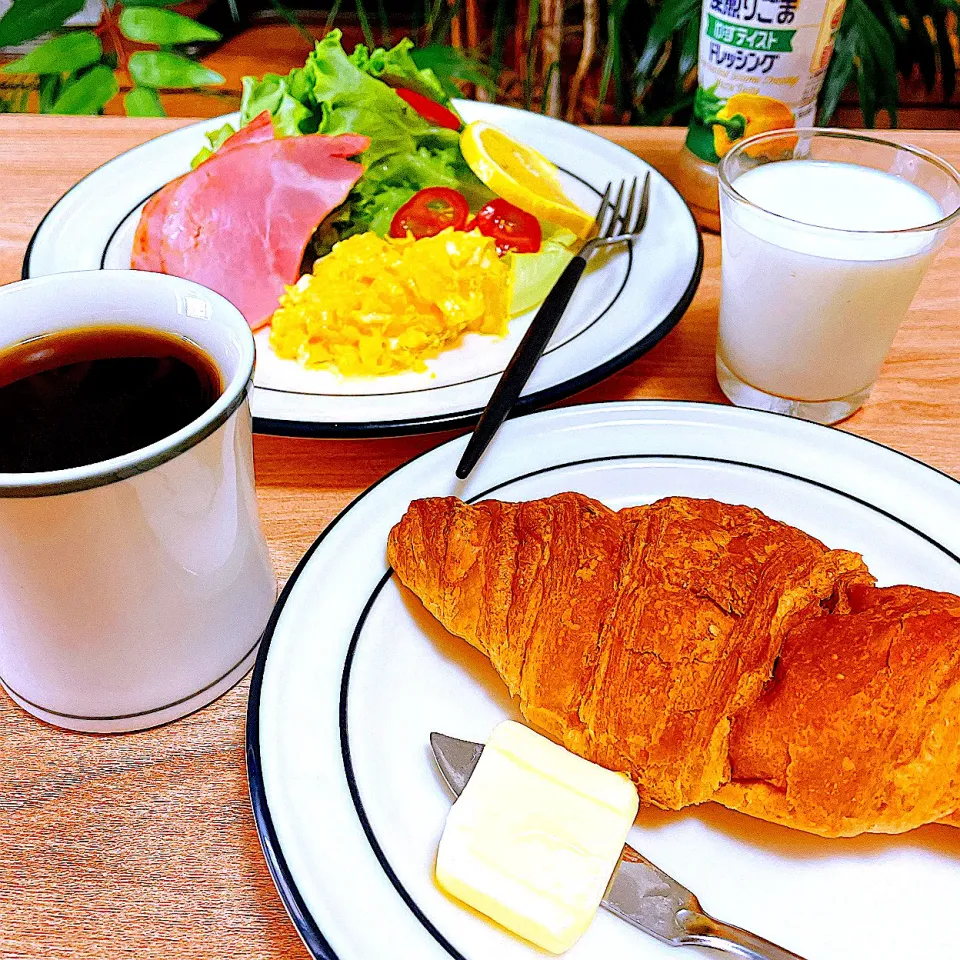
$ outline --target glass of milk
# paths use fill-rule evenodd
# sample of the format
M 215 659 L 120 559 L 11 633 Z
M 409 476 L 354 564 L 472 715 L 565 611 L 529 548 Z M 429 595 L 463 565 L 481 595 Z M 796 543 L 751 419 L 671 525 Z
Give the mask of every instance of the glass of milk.
M 845 419 L 863 404 L 926 270 L 960 212 L 960 174 L 946 162 L 923 150 L 840 130 L 808 129 L 764 133 L 742 141 L 726 154 L 719 167 L 722 255 L 722 285 L 716 361 L 719 385 L 734 404 L 802 417 L 825 424 Z

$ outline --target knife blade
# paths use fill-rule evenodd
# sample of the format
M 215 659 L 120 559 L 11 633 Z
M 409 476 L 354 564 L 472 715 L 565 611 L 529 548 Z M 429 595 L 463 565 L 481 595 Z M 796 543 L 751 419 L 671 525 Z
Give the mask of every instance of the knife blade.
M 704 946 L 752 960 L 804 960 L 800 956 L 750 932 L 715 919 L 704 911 L 695 895 L 630 846 L 626 844 L 600 905 L 636 928 L 671 946 Z M 430 741 L 437 765 L 444 780 L 456 797 L 463 791 L 482 755 L 484 745 L 433 732 Z

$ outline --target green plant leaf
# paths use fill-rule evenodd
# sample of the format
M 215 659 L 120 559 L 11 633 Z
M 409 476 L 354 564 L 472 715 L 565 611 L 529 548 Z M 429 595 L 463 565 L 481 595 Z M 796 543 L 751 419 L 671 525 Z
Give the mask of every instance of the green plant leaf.
M 678 95 L 686 88 L 688 79 L 697 67 L 698 60 L 700 27 L 699 18 L 690 18 L 684 25 L 679 32 L 681 39 L 677 70 L 677 77 L 676 88 Z
M 649 126 L 661 125 L 673 115 L 692 106 L 695 99 L 695 93 L 691 91 L 678 99 L 648 113 L 645 112 L 638 117 L 638 123 Z
M 142 7 L 159 8 L 173 6 L 183 1 L 181 0 L 124 0 L 123 4 L 123 8 Z
M 490 67 L 475 54 L 464 50 L 443 45 L 430 45 L 422 48 L 410 50 L 411 57 L 418 68 L 422 70 L 431 69 L 445 90 L 447 96 L 454 97 L 461 96 L 461 91 L 455 85 L 454 80 L 466 81 L 491 92 L 496 92 L 496 83 Z
M 356 0 L 355 6 L 358 20 L 359 21 L 365 42 L 371 49 L 376 46 L 375 39 L 370 25 L 369 18 L 362 0 Z
M 152 89 L 141 87 L 134 87 L 124 96 L 124 107 L 126 115 L 132 117 L 165 117 L 166 113 L 156 92 Z
M 509 0 L 497 0 L 491 37 L 491 47 L 490 66 L 493 77 L 499 77 L 504 61 L 507 31 Z
M 332 29 L 337 16 L 339 12 L 342 0 L 334 0 L 334 1 L 329 10 L 324 27 L 324 32 L 327 33 Z
M 849 8 L 857 26 L 854 65 L 865 126 L 871 127 L 875 125 L 877 111 L 886 109 L 895 126 L 899 90 L 895 46 L 890 34 L 864 0 L 851 0 Z
M 623 105 L 620 26 L 623 21 L 629 0 L 610 0 L 607 12 L 607 37 L 606 50 L 601 70 L 599 93 L 594 117 L 594 121 L 599 122 L 602 106 L 606 99 L 611 82 L 614 84 L 614 95 L 615 107 L 619 112 Z
M 559 61 L 553 61 L 546 70 L 543 78 L 542 87 L 541 99 L 538 112 L 547 113 L 547 103 L 550 93 L 550 88 L 554 75 L 559 75 L 561 66 Z
M 829 125 L 839 104 L 842 93 L 852 78 L 854 69 L 853 51 L 855 44 L 855 27 L 840 30 L 837 38 L 835 48 L 822 89 L 818 123 L 823 126 Z
M 169 46 L 204 41 L 218 40 L 222 36 L 219 32 L 201 24 L 194 20 L 173 11 L 148 7 L 123 9 L 118 22 L 121 33 L 127 38 L 135 42 Z
M 66 20 L 84 8 L 84 0 L 15 0 L 0 20 L 0 47 L 17 45 L 61 27 Z
M 952 98 L 956 88 L 956 67 L 950 34 L 945 18 L 934 19 L 934 23 L 939 49 L 939 59 L 943 90 L 943 97 L 946 102 Z
M 527 56 L 522 67 L 524 104 L 525 109 L 530 109 L 532 102 L 532 93 L 533 81 L 531 68 L 534 56 L 533 45 L 533 39 L 540 16 L 540 0 L 529 0 L 528 15 L 525 33 L 525 44 Z M 518 73 L 521 70 L 521 65 L 517 64 Z
M 634 73 L 635 82 L 649 81 L 661 56 L 663 49 L 673 36 L 683 30 L 691 21 L 696 23 L 698 37 L 701 4 L 700 0 L 666 0 L 659 8 L 647 35 L 646 41 L 638 58 Z
M 72 73 L 98 62 L 104 52 L 100 40 L 92 31 L 78 31 L 52 38 L 45 42 L 24 56 L 4 66 L 1 72 L 15 74 L 55 74 Z
M 907 37 L 905 53 L 905 63 L 900 68 L 906 73 L 916 64 L 927 91 L 932 91 L 936 83 L 937 75 L 937 50 L 935 41 L 930 35 L 924 20 L 924 15 L 916 6 L 913 0 L 905 0 L 905 15 L 908 21 Z
M 908 32 L 901 20 L 901 14 L 895 7 L 892 0 L 869 0 L 868 5 L 877 16 L 897 46 L 906 44 Z
M 428 44 L 432 42 L 440 42 L 441 35 L 438 29 L 438 23 L 441 19 L 441 8 L 444 0 L 424 0 L 424 20 L 425 32 L 424 43 Z M 534 3 L 538 3 L 540 0 L 530 0 Z
M 873 68 L 873 62 L 869 59 L 865 62 L 859 58 L 855 58 L 854 64 L 860 101 L 860 105 L 864 126 L 872 129 L 875 125 L 877 108 L 876 103 L 876 78 Z
M 119 87 L 113 71 L 104 65 L 98 65 L 91 70 L 66 82 L 61 93 L 50 109 L 51 114 L 90 115 L 99 113 L 111 98 L 117 94 Z
M 38 89 L 39 102 L 38 109 L 40 113 L 50 113 L 53 105 L 56 101 L 60 93 L 63 84 L 61 75 L 55 74 L 48 74 L 40 77 L 39 90 Z
M 136 85 L 156 89 L 185 89 L 193 87 L 217 85 L 224 82 L 224 77 L 200 64 L 178 55 L 165 51 L 138 51 L 130 57 L 128 67 L 131 77 Z
M 858 53 L 860 59 L 866 63 L 866 72 L 872 81 L 872 94 L 875 101 L 877 110 L 886 110 L 894 127 L 897 123 L 897 110 L 900 93 L 895 39 L 874 12 L 869 8 L 864 0 L 855 0 L 855 4 L 864 7 L 863 22 L 867 29 L 860 35 L 869 38 Z
M 827 122 L 836 109 L 844 87 L 852 79 L 856 81 L 864 125 L 871 128 L 875 125 L 878 112 L 885 111 L 889 114 L 892 125 L 896 125 L 899 93 L 898 56 L 904 48 L 897 46 L 898 38 L 906 42 L 903 36 L 890 26 L 880 0 L 849 0 L 838 35 L 834 53 L 824 86 L 820 114 L 820 122 Z
M 462 0 L 434 0 L 432 8 L 426 15 L 426 27 L 424 45 L 435 44 L 447 44 L 454 19 L 458 16 L 462 6 Z
M 32 89 L 28 87 L 20 88 L 15 87 L 7 90 L 6 94 L 0 94 L 0 113 L 25 113 L 29 111 L 29 102 Z
M 383 44 L 388 47 L 393 45 L 392 34 L 389 17 L 386 8 L 385 0 L 377 0 L 378 16 Z
M 312 47 L 317 40 L 304 26 L 298 17 L 296 13 L 277 0 L 270 0 L 271 5 L 276 12 L 291 26 L 295 29 L 305 41 Z

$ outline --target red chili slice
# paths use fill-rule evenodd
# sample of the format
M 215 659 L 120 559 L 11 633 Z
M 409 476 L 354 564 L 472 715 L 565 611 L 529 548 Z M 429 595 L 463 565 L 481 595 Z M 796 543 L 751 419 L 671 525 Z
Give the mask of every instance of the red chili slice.
M 433 125 L 456 131 L 460 131 L 462 124 L 460 118 L 452 111 L 422 94 L 403 88 L 396 88 L 395 92 L 412 108 L 416 111 L 419 116 Z
M 469 207 L 466 198 L 456 190 L 446 187 L 430 187 L 419 191 L 397 211 L 391 222 L 390 235 L 396 238 L 406 237 L 410 233 L 417 239 L 434 236 L 450 226 L 456 230 L 463 230 L 469 215 Z
M 483 235 L 493 238 L 500 254 L 510 251 L 521 253 L 532 253 L 540 251 L 542 236 L 540 224 L 536 217 L 503 199 L 497 198 L 485 204 L 467 226 L 467 230 L 478 229 Z

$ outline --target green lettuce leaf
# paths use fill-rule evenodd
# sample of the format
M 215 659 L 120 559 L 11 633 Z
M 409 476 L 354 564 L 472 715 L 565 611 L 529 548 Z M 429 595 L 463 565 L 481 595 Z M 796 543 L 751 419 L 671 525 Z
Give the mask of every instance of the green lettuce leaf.
M 201 149 L 191 162 L 191 169 L 195 169 L 201 163 L 212 155 L 230 136 L 237 132 L 231 124 L 227 123 L 213 131 L 204 134 L 210 146 Z
M 432 70 L 418 70 L 409 53 L 412 43 L 406 38 L 390 50 L 378 48 L 371 52 L 360 44 L 349 57 L 342 47 L 340 31 L 334 30 L 318 42 L 302 67 L 294 68 L 286 77 L 268 73 L 262 78 L 244 77 L 240 121 L 244 125 L 265 110 L 271 112 L 278 135 L 318 132 L 332 134 L 348 132 L 368 135 L 374 143 L 363 159 L 366 165 L 375 163 L 379 157 L 403 150 L 415 150 L 417 139 L 438 130 L 426 122 L 395 93 L 390 84 L 415 89 L 445 105 L 449 102 Z
M 431 125 L 399 97 L 392 87 L 404 87 L 421 93 L 446 106 L 450 103 L 432 70 L 419 70 L 410 55 L 413 44 L 406 38 L 389 50 L 358 45 L 350 56 L 343 50 L 340 31 L 333 30 L 318 42 L 302 67 L 292 69 L 286 76 L 268 74 L 261 78 L 244 77 L 241 107 L 241 126 L 248 123 L 265 110 L 270 113 L 278 136 L 355 133 L 370 137 L 371 145 L 359 159 L 366 170 L 342 207 L 330 215 L 314 239 L 315 252 L 322 256 L 337 239 L 369 230 L 385 236 L 396 210 L 420 189 L 430 186 L 450 186 L 464 193 L 474 210 L 492 196 L 469 169 L 460 150 L 458 132 Z
M 243 92 L 241 107 L 241 126 L 245 125 L 265 111 L 270 112 L 277 136 L 291 136 L 314 131 L 309 129 L 314 111 L 292 93 L 293 82 L 290 77 L 284 77 L 274 74 L 266 74 L 261 80 L 249 76 L 242 78 Z
M 414 43 L 408 38 L 403 38 L 396 46 L 389 50 L 377 48 L 370 54 L 364 45 L 358 45 L 350 57 L 351 62 L 359 69 L 393 87 L 400 87 L 412 90 L 430 98 L 449 108 L 450 101 L 441 83 L 432 69 L 419 69 L 410 54 Z

